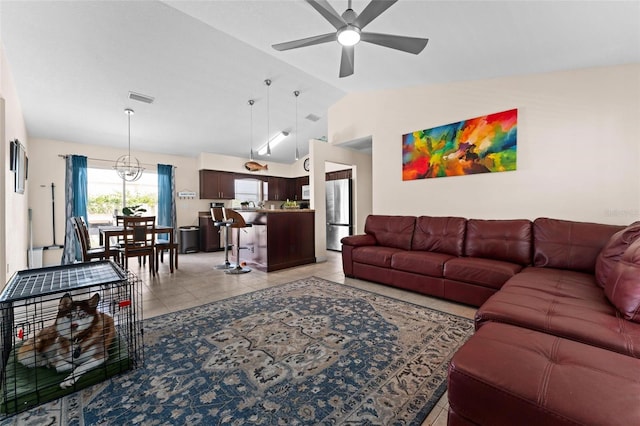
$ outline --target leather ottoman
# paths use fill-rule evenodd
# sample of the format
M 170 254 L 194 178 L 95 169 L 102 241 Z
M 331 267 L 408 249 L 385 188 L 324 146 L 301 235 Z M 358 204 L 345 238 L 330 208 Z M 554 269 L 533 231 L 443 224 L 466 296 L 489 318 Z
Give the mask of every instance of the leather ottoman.
M 486 323 L 453 357 L 449 370 L 449 425 L 588 425 L 640 425 L 640 359 L 531 330 L 501 323 Z

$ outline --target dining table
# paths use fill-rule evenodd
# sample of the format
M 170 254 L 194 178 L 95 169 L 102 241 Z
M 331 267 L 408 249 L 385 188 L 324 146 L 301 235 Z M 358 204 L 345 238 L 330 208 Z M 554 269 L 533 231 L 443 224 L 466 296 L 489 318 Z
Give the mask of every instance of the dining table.
M 174 236 L 174 229 L 172 226 L 156 225 L 153 232 L 157 235 L 168 234 L 169 236 L 169 256 L 170 272 L 173 273 L 178 267 L 178 251 Z M 109 253 L 110 247 L 110 239 L 114 237 L 121 237 L 125 235 L 125 231 L 124 226 L 110 225 L 108 226 L 102 226 L 98 227 L 99 232 L 100 244 L 104 245 L 105 253 Z

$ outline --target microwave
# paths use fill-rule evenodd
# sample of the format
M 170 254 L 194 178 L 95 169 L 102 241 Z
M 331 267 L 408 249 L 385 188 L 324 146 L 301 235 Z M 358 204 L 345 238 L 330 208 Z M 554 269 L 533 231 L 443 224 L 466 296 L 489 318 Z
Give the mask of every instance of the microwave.
M 302 200 L 310 200 L 310 185 L 303 185 L 302 188 Z

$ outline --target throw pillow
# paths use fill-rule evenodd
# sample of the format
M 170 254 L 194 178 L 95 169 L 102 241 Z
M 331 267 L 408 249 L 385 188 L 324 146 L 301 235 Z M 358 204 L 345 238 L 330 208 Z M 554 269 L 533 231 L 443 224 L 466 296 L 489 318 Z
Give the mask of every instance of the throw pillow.
M 635 222 L 626 228 L 614 234 L 600 252 L 597 258 L 595 268 L 595 275 L 597 283 L 602 287 L 605 287 L 609 275 L 627 248 L 636 240 L 640 237 L 640 222 Z
M 625 319 L 640 323 L 640 238 L 629 246 L 613 269 L 608 278 L 605 287 L 605 293 L 610 302 L 617 307 L 620 312 L 624 315 Z

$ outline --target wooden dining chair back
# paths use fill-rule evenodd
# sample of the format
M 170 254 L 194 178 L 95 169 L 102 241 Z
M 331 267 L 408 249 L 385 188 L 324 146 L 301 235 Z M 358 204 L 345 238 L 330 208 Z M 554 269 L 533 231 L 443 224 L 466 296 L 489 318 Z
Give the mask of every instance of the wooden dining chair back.
M 120 249 L 124 266 L 128 269 L 128 259 L 131 257 L 144 258 L 148 258 L 151 273 L 155 276 L 155 216 L 125 216 L 123 219 L 123 243 Z
M 90 237 L 87 224 L 82 216 L 78 216 L 76 217 L 72 217 L 72 222 L 81 250 L 81 258 L 84 263 L 96 259 L 104 259 L 112 256 L 117 257 L 117 253 L 113 252 L 108 256 L 105 252 L 105 247 L 91 247 Z

